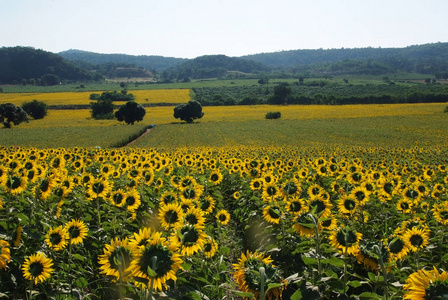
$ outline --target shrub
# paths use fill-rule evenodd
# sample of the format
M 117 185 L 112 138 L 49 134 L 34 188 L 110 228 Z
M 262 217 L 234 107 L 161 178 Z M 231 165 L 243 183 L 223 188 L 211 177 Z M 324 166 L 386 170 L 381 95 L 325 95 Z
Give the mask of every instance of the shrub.
M 30 102 L 26 102 L 22 104 L 22 109 L 30 116 L 34 119 L 42 119 L 47 115 L 48 107 L 47 109 L 47 104 L 41 101 L 35 100 L 34 100 Z
M 90 104 L 92 117 L 96 119 L 110 119 L 110 115 L 111 117 L 111 114 L 113 119 L 113 115 L 114 105 L 111 100 L 99 100 L 96 102 L 91 102 Z
M 281 112 L 268 112 L 266 115 L 266 119 L 277 119 L 281 118 Z
M 132 125 L 136 122 L 142 121 L 146 113 L 146 111 L 144 107 L 134 101 L 130 101 L 126 102 L 126 104 L 121 106 L 115 113 L 115 116 L 119 122 L 124 121 L 128 124 L 132 124 Z
M 444 110 L 444 113 L 448 113 L 448 106 L 446 106 Z
M 190 100 L 187 104 L 183 103 L 176 106 L 175 105 L 174 112 L 174 116 L 176 119 L 178 118 L 189 123 L 193 122 L 194 119 L 198 119 L 203 117 L 204 113 L 202 111 L 202 106 L 198 101 L 194 100 Z

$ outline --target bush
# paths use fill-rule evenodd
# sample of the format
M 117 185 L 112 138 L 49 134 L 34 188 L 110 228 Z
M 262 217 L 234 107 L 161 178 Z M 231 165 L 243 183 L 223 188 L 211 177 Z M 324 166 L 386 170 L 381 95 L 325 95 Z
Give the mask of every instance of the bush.
M 96 102 L 91 102 L 90 104 L 92 117 L 96 119 L 110 119 L 111 114 L 113 119 L 113 115 L 114 105 L 111 100 L 99 100 Z
M 448 113 L 448 106 L 446 106 L 444 110 L 444 113 Z
M 194 119 L 198 119 L 203 117 L 204 113 L 202 111 L 202 106 L 198 101 L 194 100 L 190 100 L 187 104 L 183 103 L 176 106 L 175 105 L 174 112 L 174 116 L 176 119 L 178 118 L 189 123 L 193 122 Z
M 136 122 L 142 121 L 146 113 L 146 111 L 144 107 L 134 101 L 128 101 L 126 104 L 121 106 L 115 113 L 115 116 L 119 122 L 124 121 L 128 124 L 132 124 L 132 125 Z
M 30 102 L 26 102 L 22 104 L 22 109 L 30 116 L 34 119 L 42 119 L 46 116 L 48 111 L 47 104 L 43 102 L 35 100 L 34 100 Z
M 268 112 L 266 115 L 266 119 L 277 119 L 281 118 L 281 112 Z

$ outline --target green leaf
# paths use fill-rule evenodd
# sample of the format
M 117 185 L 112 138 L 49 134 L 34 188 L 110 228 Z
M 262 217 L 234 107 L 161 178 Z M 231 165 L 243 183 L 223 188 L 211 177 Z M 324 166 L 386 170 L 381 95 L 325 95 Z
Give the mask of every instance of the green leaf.
M 76 286 L 79 288 L 83 288 L 87 286 L 88 284 L 87 280 L 83 277 L 79 277 L 75 282 Z
M 323 258 L 322 263 L 327 264 L 329 264 L 335 267 L 341 268 L 344 267 L 344 261 L 341 259 L 334 257 L 330 257 L 332 258 L 324 259 Z
M 253 298 L 255 295 L 253 293 L 247 292 L 233 291 L 235 294 L 241 297 L 246 298 Z
M 360 281 L 352 281 L 348 282 L 348 284 L 349 285 L 355 288 L 360 287 L 362 285 Z
M 365 292 L 360 295 L 359 294 L 359 299 L 362 300 L 368 300 L 381 299 L 381 298 L 378 294 L 370 292 Z
M 307 265 L 317 265 L 317 260 L 318 259 L 305 256 L 302 256 L 302 258 L 303 262 Z
M 157 274 L 153 269 L 148 266 L 147 269 L 147 273 L 149 277 L 156 277 L 157 275 Z
M 300 289 L 299 289 L 292 295 L 291 295 L 290 299 L 293 300 L 298 300 L 302 299 L 302 294 Z
M 82 261 L 86 260 L 85 259 L 85 257 L 79 254 L 72 254 L 72 257 L 77 260 Z

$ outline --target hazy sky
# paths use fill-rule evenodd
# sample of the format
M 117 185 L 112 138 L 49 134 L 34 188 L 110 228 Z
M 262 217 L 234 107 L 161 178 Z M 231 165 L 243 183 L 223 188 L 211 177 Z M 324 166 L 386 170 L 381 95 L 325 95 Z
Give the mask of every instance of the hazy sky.
M 236 56 L 284 50 L 376 47 L 403 47 L 425 43 L 448 42 L 448 0 L 269 0 L 108 0 L 0 0 L 0 46 L 28 46 L 53 52 L 75 49 L 104 53 L 121 53 L 137 55 L 157 55 L 173 57 L 191 58 L 208 54 L 221 54 Z

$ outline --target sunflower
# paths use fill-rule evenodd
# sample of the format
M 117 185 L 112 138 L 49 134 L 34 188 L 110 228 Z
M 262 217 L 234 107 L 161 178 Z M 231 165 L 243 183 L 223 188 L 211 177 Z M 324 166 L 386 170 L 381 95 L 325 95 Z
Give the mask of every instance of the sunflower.
M 112 281 L 115 282 L 119 280 L 128 281 L 130 274 L 128 268 L 132 259 L 132 253 L 127 238 L 122 239 L 116 238 L 111 240 L 110 244 L 106 244 L 103 250 L 103 254 L 98 256 L 98 262 L 101 266 L 100 267 L 100 272 L 108 276 L 112 276 L 113 277 Z
M 163 228 L 168 230 L 171 228 L 175 228 L 181 226 L 183 219 L 183 212 L 181 207 L 176 203 L 171 203 L 169 204 L 160 206 L 159 211 L 158 217 L 161 225 Z
M 108 164 L 103 164 L 100 168 L 101 177 L 102 175 L 105 178 L 107 178 L 112 175 L 115 170 L 115 166 L 111 164 L 107 163 Z
M 216 241 L 211 237 L 209 236 L 208 235 L 205 239 L 203 246 L 203 252 L 206 257 L 211 258 L 215 255 L 218 249 L 218 245 Z
M 22 240 L 22 234 L 23 228 L 20 224 L 16 229 L 15 235 L 13 241 L 13 245 L 14 247 L 18 247 L 20 244 Z
M 403 287 L 404 292 L 403 299 L 421 300 L 428 299 L 448 299 L 448 272 L 444 271 L 440 272 L 434 266 L 432 270 L 419 270 L 413 273 L 407 278 L 405 283 Z
M 230 220 L 230 215 L 226 210 L 222 209 L 216 214 L 216 218 L 219 224 L 224 225 L 224 226 L 228 224 L 229 224 Z
M 207 196 L 205 197 L 201 197 L 199 201 L 199 208 L 207 215 L 212 212 L 215 206 L 215 201 L 211 196 Z
M 109 201 L 115 206 L 120 207 L 124 205 L 126 201 L 125 202 L 126 197 L 126 193 L 124 190 L 120 189 L 111 192 L 109 196 Z
M 218 185 L 222 182 L 223 178 L 223 176 L 220 170 L 219 169 L 215 169 L 217 170 L 212 171 L 209 176 L 208 180 L 214 184 L 214 185 Z
M 316 224 L 314 222 L 313 217 L 307 212 L 305 212 L 301 214 L 294 217 L 292 226 L 296 232 L 300 234 L 300 236 L 311 237 L 315 236 L 315 228 Z
M 147 243 L 151 237 L 152 232 L 151 228 L 147 227 L 146 227 L 139 229 L 139 232 L 137 233 L 134 232 L 134 236 L 133 238 L 129 240 L 129 245 L 132 251 L 133 252 L 138 251 L 138 248 L 146 246 Z
M 331 211 L 332 205 L 328 199 L 323 199 L 323 197 L 315 197 L 314 199 L 312 198 L 309 203 L 309 211 L 320 218 L 324 218 L 328 217 L 331 213 Z
M 393 237 L 389 238 L 388 250 L 391 256 L 391 260 L 400 260 L 407 256 L 408 252 L 409 254 L 409 249 L 406 245 L 402 237 L 398 236 L 391 236 Z
M 151 285 L 151 281 L 156 291 L 157 290 L 162 291 L 168 280 L 177 280 L 176 273 L 183 262 L 179 254 L 174 251 L 176 251 L 176 247 L 169 243 L 166 238 L 161 237 L 162 232 L 154 232 L 148 240 L 145 246 L 140 248 L 136 251 L 128 269 L 132 276 L 136 277 L 136 284 L 141 285 L 147 288 Z M 142 285 L 141 281 L 147 281 L 148 285 Z
M 412 227 L 411 229 L 406 230 L 406 231 L 403 236 L 403 240 L 405 244 L 411 251 L 415 252 L 426 247 L 429 243 L 429 235 L 428 231 L 423 228 Z
M 255 178 L 251 180 L 250 185 L 250 189 L 254 191 L 262 190 L 264 181 L 260 178 Z
M 361 241 L 359 244 L 359 250 L 354 254 L 359 264 L 363 265 L 365 269 L 371 272 L 377 273 L 381 267 L 379 259 L 380 259 L 380 254 L 385 265 L 389 259 L 389 253 L 387 248 L 381 243 L 380 244 L 373 242 L 365 242 Z M 380 253 L 379 253 L 373 249 L 376 245 Z
M 352 195 L 358 200 L 359 205 L 365 205 L 368 201 L 370 196 L 370 192 L 364 187 L 362 186 L 358 186 L 354 188 L 353 188 L 350 193 Z
M 182 256 L 190 256 L 202 250 L 203 245 L 207 236 L 203 230 L 205 228 L 202 226 L 186 224 L 181 227 L 173 232 L 171 239 L 172 241 L 180 246 L 180 252 Z
M 150 185 L 153 183 L 155 177 L 154 176 L 154 172 L 152 168 L 144 168 L 146 169 L 142 170 L 142 175 L 140 179 L 144 184 L 149 186 Z
M 437 221 L 443 225 L 447 225 L 448 223 L 448 205 L 445 201 L 443 204 L 436 204 L 433 209 L 433 213 L 434 217 Z
M 185 225 L 186 224 L 203 226 L 205 224 L 205 220 L 204 213 L 200 208 L 194 207 L 190 207 L 185 213 L 183 217 Z
M 298 181 L 294 179 L 285 183 L 281 188 L 281 193 L 286 197 L 295 196 L 299 195 L 302 191 L 302 189 Z
M 51 273 L 55 270 L 52 268 L 53 264 L 52 260 L 46 257 L 44 253 L 39 252 L 34 254 L 27 258 L 25 260 L 22 266 L 22 270 L 23 272 L 24 278 L 33 281 L 35 285 L 40 282 L 43 282 L 51 277 Z
M 396 206 L 398 211 L 402 213 L 407 214 L 411 213 L 413 204 L 413 201 L 407 198 L 403 198 L 398 201 Z
M 7 178 L 8 170 L 5 166 L 1 165 L 0 166 L 0 185 L 4 185 L 5 181 L 6 183 Z
M 95 198 L 101 198 L 106 199 L 107 196 L 110 191 L 110 187 L 111 185 L 107 179 L 97 178 L 99 179 L 94 179 L 89 182 L 87 192 Z
M 312 199 L 318 196 L 322 192 L 325 190 L 318 184 L 313 184 L 309 186 L 307 190 L 308 196 Z
M 346 227 L 342 227 L 337 230 L 331 233 L 330 238 L 330 245 L 341 251 L 344 254 L 349 254 L 347 255 L 353 254 L 357 252 L 359 248 L 359 242 L 363 235 L 350 228 Z
M 263 184 L 262 195 L 264 201 L 268 201 L 275 198 L 280 195 L 280 190 L 277 186 L 275 182 L 271 182 Z
M 131 189 L 125 193 L 125 200 L 126 207 L 128 211 L 133 212 L 139 208 L 141 204 L 141 200 L 139 192 L 135 189 Z
M 267 222 L 273 224 L 279 224 L 281 219 L 283 215 L 283 213 L 280 207 L 276 205 L 266 205 L 263 210 L 263 216 L 266 221 Z
M 332 214 L 326 218 L 322 219 L 319 220 L 319 224 L 318 228 L 320 232 L 322 230 L 324 229 L 330 231 L 336 230 L 337 228 L 338 221 L 336 217 Z
M 162 193 L 160 197 L 160 204 L 162 205 L 166 205 L 170 203 L 175 203 L 177 200 L 177 194 L 173 191 L 169 191 L 167 190 Z
M 359 203 L 358 199 L 352 194 L 348 194 L 350 195 L 344 195 L 339 199 L 338 208 L 339 212 L 343 215 L 352 216 L 356 211 L 359 204 Z
M 68 244 L 67 237 L 67 233 L 64 227 L 60 226 L 55 228 L 51 228 L 48 232 L 45 237 L 45 241 L 50 249 L 57 251 L 63 250 L 67 245 Z
M 305 204 L 304 200 L 298 197 L 291 197 L 290 199 L 289 197 L 286 203 L 286 208 L 289 213 L 295 216 L 299 215 L 304 212 L 305 212 L 307 208 L 305 205 Z
M 2 268 L 6 270 L 6 265 L 10 260 L 10 250 L 9 248 L 10 244 L 6 241 L 0 239 L 0 269 L 2 269 Z
M 77 244 L 82 243 L 88 232 L 88 229 L 84 222 L 79 220 L 73 219 L 72 220 L 67 223 L 66 223 L 64 228 L 67 233 L 70 244 L 76 245 Z
M 14 174 L 9 176 L 8 177 L 5 184 L 6 191 L 13 195 L 19 194 L 26 190 L 27 185 L 28 181 L 26 176 L 19 176 Z
M 282 277 L 280 271 L 272 262 L 273 262 L 271 258 L 263 253 L 253 252 L 248 251 L 245 253 L 241 253 L 241 257 L 238 259 L 238 263 L 233 265 L 234 272 L 233 276 L 241 291 L 254 293 L 257 300 L 260 296 L 260 288 L 262 280 L 260 269 L 263 267 L 265 271 L 264 274 L 264 291 L 267 291 L 266 298 L 264 299 L 281 299 L 283 290 L 286 288 L 286 282 Z M 271 284 L 281 284 L 280 286 L 273 288 L 268 291 L 268 285 Z

